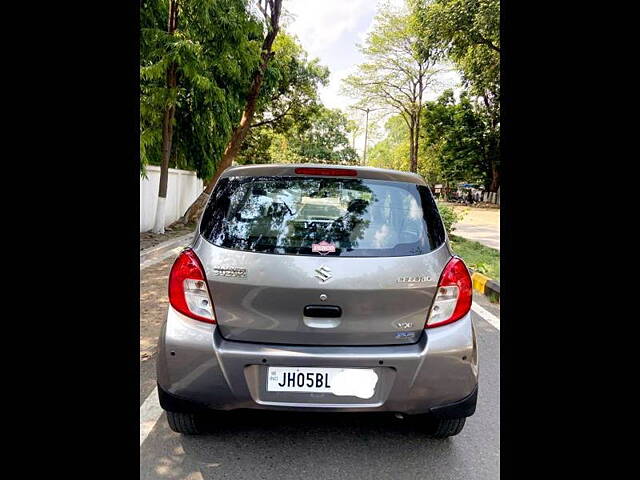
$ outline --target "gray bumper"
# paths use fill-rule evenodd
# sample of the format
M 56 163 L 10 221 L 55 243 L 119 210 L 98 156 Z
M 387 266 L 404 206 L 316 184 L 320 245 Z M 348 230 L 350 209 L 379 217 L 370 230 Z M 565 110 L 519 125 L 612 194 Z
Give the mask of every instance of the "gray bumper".
M 264 409 L 354 411 L 386 411 L 412 414 L 427 413 L 471 397 L 475 398 L 478 374 L 476 339 L 470 314 L 453 324 L 426 331 L 416 344 L 387 346 L 299 346 L 256 344 L 224 340 L 215 326 L 191 320 L 170 308 L 160 336 L 157 366 L 157 377 L 159 389 L 173 398 L 209 409 L 226 410 L 245 408 Z M 305 367 L 363 367 L 375 369 L 380 379 L 375 395 L 370 399 L 365 400 L 354 397 L 337 397 L 331 394 L 274 393 L 265 391 L 266 369 L 269 365 Z

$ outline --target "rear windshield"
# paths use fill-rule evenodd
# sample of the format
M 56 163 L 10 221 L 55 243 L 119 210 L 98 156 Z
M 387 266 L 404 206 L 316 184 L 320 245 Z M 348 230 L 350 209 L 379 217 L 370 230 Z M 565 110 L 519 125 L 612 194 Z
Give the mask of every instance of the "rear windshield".
M 213 192 L 201 222 L 200 233 L 208 241 L 217 246 L 237 250 L 275 254 L 362 257 L 410 256 L 428 253 L 444 243 L 445 233 L 434 201 L 427 187 L 408 183 L 376 180 L 305 177 L 234 177 L 221 179 Z

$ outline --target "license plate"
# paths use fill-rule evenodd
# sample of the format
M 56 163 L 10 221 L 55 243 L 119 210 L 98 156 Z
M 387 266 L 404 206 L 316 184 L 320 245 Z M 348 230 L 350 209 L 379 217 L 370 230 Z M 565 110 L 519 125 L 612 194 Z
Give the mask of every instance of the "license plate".
M 373 397 L 378 379 L 378 374 L 372 369 L 296 367 L 268 367 L 267 384 L 267 391 L 273 392 L 329 393 L 339 396 L 354 396 L 365 399 Z

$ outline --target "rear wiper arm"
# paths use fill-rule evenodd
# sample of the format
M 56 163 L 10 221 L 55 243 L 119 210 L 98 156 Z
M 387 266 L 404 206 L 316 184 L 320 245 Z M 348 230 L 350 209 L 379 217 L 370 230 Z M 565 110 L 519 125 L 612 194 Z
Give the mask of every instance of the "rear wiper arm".
M 294 216 L 295 214 L 295 212 L 293 212 L 286 202 L 282 201 L 283 202 L 279 202 L 281 203 L 286 207 L 290 214 L 290 215 Z

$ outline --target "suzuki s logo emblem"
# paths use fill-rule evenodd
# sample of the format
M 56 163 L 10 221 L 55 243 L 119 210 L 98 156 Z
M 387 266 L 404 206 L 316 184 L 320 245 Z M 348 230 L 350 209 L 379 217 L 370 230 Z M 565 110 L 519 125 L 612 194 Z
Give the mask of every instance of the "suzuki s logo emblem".
M 320 280 L 323 283 L 327 281 L 331 278 L 332 278 L 331 270 L 327 267 L 326 266 L 322 266 L 314 270 L 316 272 L 314 276 Z

